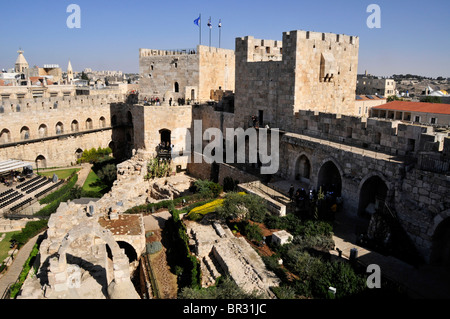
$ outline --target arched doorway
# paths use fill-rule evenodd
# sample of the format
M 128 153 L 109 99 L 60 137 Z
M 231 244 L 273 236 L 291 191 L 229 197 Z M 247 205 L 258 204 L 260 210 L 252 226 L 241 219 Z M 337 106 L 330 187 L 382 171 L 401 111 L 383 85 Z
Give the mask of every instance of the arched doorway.
M 195 91 L 193 88 L 191 91 L 191 100 L 194 101 L 195 99 Z
M 297 160 L 295 168 L 295 180 L 299 180 L 303 182 L 310 183 L 311 165 L 309 160 L 305 155 L 301 155 Z
M 374 213 L 378 205 L 385 202 L 388 192 L 388 188 L 385 182 L 378 175 L 374 175 L 364 181 L 361 188 L 360 188 L 358 212 L 360 214 L 370 213 Z
M 171 131 L 167 129 L 163 129 L 159 131 L 161 139 L 161 143 L 164 145 L 167 145 L 168 142 L 170 146 L 171 144 Z
M 137 255 L 136 251 L 133 246 L 128 243 L 129 242 L 121 241 L 117 241 L 117 243 L 121 249 L 123 249 L 125 253 L 129 260 L 129 263 L 133 263 L 133 262 L 137 261 Z
M 324 163 L 321 167 L 319 171 L 318 178 L 317 188 L 322 187 L 322 191 L 325 192 L 330 191 L 334 192 L 337 196 L 341 196 L 342 186 L 341 174 L 338 168 L 334 162 L 330 160 Z
M 83 150 L 80 148 L 76 150 L 75 155 L 77 160 L 81 158 L 83 153 Z
M 430 263 L 437 265 L 450 266 L 450 217 L 445 218 L 437 227 L 433 235 L 432 240 L 432 248 L 430 260 Z
M 40 155 L 36 158 L 35 162 L 37 166 L 37 168 L 47 168 L 46 158 L 42 155 Z
M 179 93 L 179 86 L 178 82 L 175 82 L 174 85 L 174 91 L 175 93 Z

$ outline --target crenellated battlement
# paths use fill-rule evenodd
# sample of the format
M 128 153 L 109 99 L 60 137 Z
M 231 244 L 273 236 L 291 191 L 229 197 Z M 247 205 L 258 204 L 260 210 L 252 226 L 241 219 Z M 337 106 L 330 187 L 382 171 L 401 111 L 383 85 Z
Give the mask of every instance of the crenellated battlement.
M 106 106 L 111 103 L 117 103 L 126 101 L 126 94 L 107 94 L 109 95 L 77 96 L 60 97 L 40 98 L 5 99 L 0 100 L 0 114 L 5 115 L 15 113 L 28 113 L 37 111 L 50 110 L 64 109 L 76 107 L 87 107 Z
M 150 49 L 140 48 L 139 51 L 139 56 L 140 58 L 144 57 L 155 56 L 167 56 L 180 55 L 184 55 L 197 54 L 197 50 L 192 48 L 190 49 L 182 49 L 168 50 Z
M 389 154 L 403 156 L 415 154 L 421 152 L 450 153 L 449 131 L 436 131 L 433 127 L 388 120 L 370 118 L 366 119 L 354 116 L 342 116 L 338 114 L 300 110 L 295 115 L 294 127 L 290 130 L 294 132 L 339 142 Z
M 247 62 L 274 61 L 282 61 L 282 55 L 283 45 L 282 41 L 272 40 L 256 39 L 252 36 L 247 36 L 245 37 L 236 39 L 236 53 L 242 53 L 246 54 L 247 58 Z

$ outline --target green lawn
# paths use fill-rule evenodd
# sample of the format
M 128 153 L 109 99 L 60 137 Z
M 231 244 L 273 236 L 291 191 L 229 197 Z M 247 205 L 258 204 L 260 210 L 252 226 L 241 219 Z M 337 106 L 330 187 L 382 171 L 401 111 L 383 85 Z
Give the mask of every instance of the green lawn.
M 22 232 L 20 231 L 16 231 L 14 232 L 7 232 L 5 237 L 0 243 L 0 264 L 2 263 L 4 259 L 8 256 L 8 252 L 11 248 L 10 247 L 10 240 L 13 235 Z M 3 233 L 0 233 L 0 237 L 1 237 Z
M 83 190 L 88 191 L 97 192 L 101 192 L 105 187 L 101 182 L 101 181 L 98 177 L 95 172 L 91 170 L 82 188 Z
M 53 173 L 57 175 L 59 179 L 65 179 L 69 177 L 72 173 L 77 172 L 81 169 L 79 168 L 71 168 L 73 169 L 69 169 L 55 170 L 43 172 L 39 172 L 39 176 L 40 175 L 48 177 L 53 177 Z

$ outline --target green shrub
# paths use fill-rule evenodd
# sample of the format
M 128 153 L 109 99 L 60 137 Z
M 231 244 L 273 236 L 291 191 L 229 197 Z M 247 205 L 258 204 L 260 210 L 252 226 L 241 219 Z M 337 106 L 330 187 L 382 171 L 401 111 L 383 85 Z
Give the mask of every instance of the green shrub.
M 256 299 L 263 298 L 262 296 L 256 293 L 247 293 L 242 290 L 233 280 L 227 277 L 223 278 L 214 286 L 207 288 L 198 289 L 194 289 L 190 287 L 183 288 L 179 294 L 178 298 L 181 299 Z
M 52 202 L 61 197 L 71 190 L 75 185 L 78 179 L 78 175 L 75 173 L 69 178 L 69 182 L 63 186 L 58 190 L 50 194 L 44 198 L 39 201 L 40 204 L 47 204 Z
M 194 192 L 206 195 L 207 196 L 216 197 L 220 195 L 222 193 L 223 189 L 221 185 L 208 180 L 196 180 L 194 183 L 193 190 Z
M 94 163 L 109 157 L 109 156 L 112 152 L 112 149 L 108 147 L 107 148 L 103 148 L 99 147 L 98 149 L 92 148 L 93 149 L 83 151 L 81 158 L 76 161 L 79 163 Z
M 245 220 L 250 219 L 256 222 L 263 222 L 267 214 L 267 208 L 265 203 L 263 199 L 258 196 L 251 194 L 247 194 L 243 195 L 242 193 L 229 192 L 226 196 L 222 206 L 217 208 L 216 212 L 219 217 L 225 219 L 234 219 L 239 218 Z
M 250 240 L 253 240 L 258 242 L 262 240 L 263 238 L 262 232 L 260 228 L 257 224 L 247 223 L 247 224 L 244 228 L 244 233 L 246 237 Z
M 44 219 L 43 220 L 27 222 L 26 226 L 24 227 L 20 233 L 14 234 L 11 238 L 11 240 L 15 240 L 21 245 L 25 244 L 29 239 L 34 237 L 47 228 L 47 225 L 48 221 Z
M 15 298 L 20 291 L 24 281 L 25 281 L 32 266 L 32 262 L 39 252 L 39 249 L 37 244 L 35 244 L 29 256 L 24 265 L 21 273 L 20 273 L 18 282 L 12 285 L 11 284 L 10 293 L 10 297 L 11 299 L 15 299 Z

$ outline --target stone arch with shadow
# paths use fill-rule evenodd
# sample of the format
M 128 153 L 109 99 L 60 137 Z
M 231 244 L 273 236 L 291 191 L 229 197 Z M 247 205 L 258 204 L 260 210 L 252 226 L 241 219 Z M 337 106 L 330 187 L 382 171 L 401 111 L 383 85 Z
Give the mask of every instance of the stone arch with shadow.
M 293 178 L 296 180 L 300 180 L 301 182 L 310 183 L 311 179 L 312 167 L 312 165 L 309 157 L 310 156 L 303 152 L 297 157 L 294 166 Z
M 79 238 L 87 235 L 99 237 L 109 248 L 111 254 L 113 265 L 113 273 L 109 274 L 112 280 L 107 289 L 109 298 L 114 299 L 118 298 L 131 299 L 140 298 L 131 282 L 130 275 L 129 260 L 124 251 L 115 240 L 111 231 L 102 227 L 97 223 L 89 220 L 80 223 L 67 233 L 62 241 L 56 256 L 50 259 L 50 265 L 48 277 L 49 285 L 51 289 L 56 292 L 62 292 L 66 291 L 70 288 L 76 287 L 76 283 L 73 283 L 73 279 L 69 277 L 67 258 L 67 252 L 72 242 Z
M 42 137 L 47 137 L 48 133 L 48 129 L 46 124 L 41 124 L 38 129 L 38 133 L 39 137 L 44 138 Z
M 47 168 L 47 162 L 46 158 L 42 155 L 40 155 L 36 157 L 35 162 L 37 166 L 37 168 Z
M 450 266 L 450 209 L 448 209 L 435 216 L 431 225 L 428 230 L 427 235 L 432 238 L 431 242 L 430 264 L 439 265 Z
M 5 128 L 0 133 L 0 143 L 7 143 L 11 141 L 11 134 L 9 130 Z
M 390 190 L 392 189 L 392 185 L 386 179 L 383 175 L 377 172 L 372 172 L 366 176 L 362 179 L 358 188 L 358 194 L 359 198 L 358 205 L 358 214 L 362 214 L 366 213 L 366 210 L 372 211 L 385 202 L 388 203 L 390 196 Z
M 330 157 L 322 161 L 318 169 L 317 178 L 317 190 L 322 186 L 324 191 L 332 190 L 336 192 L 337 196 L 341 196 L 343 183 L 343 172 L 340 166 L 334 158 Z

